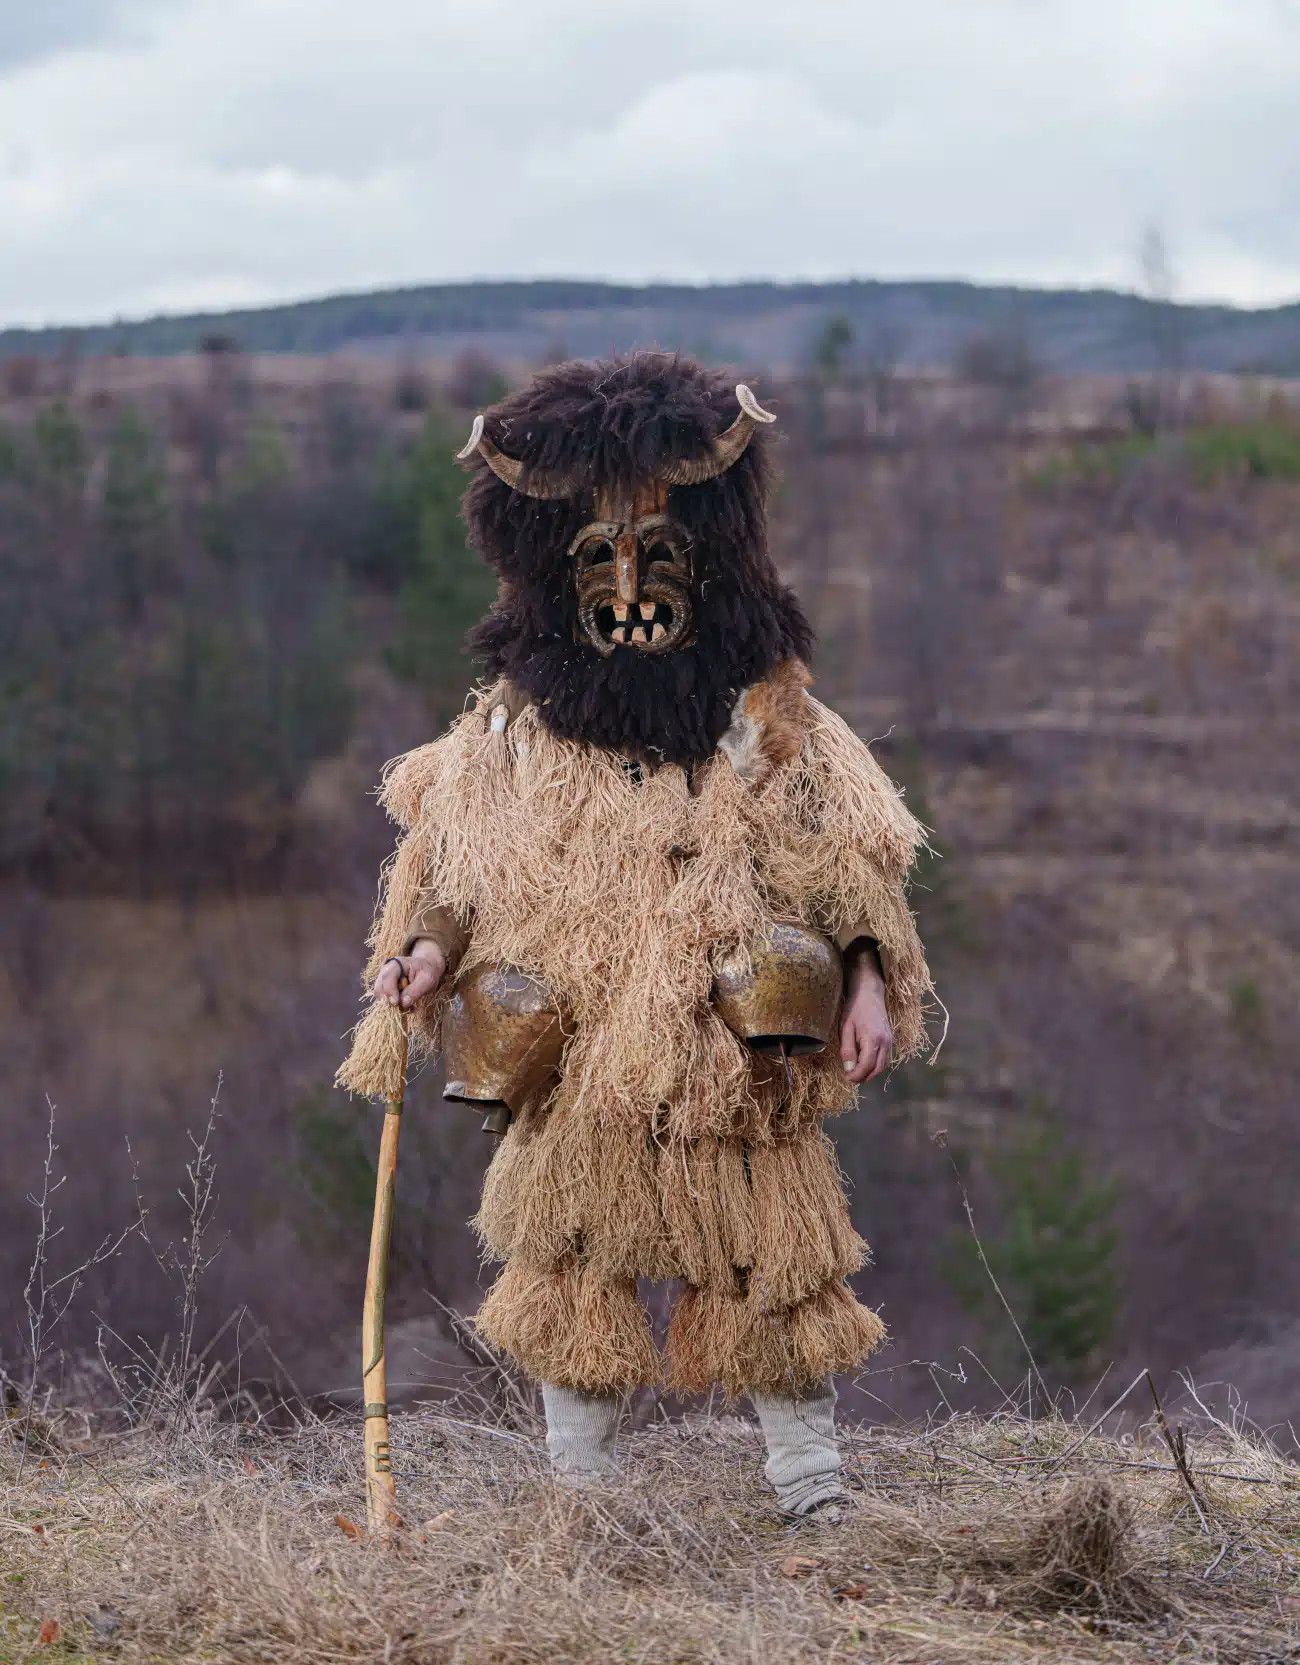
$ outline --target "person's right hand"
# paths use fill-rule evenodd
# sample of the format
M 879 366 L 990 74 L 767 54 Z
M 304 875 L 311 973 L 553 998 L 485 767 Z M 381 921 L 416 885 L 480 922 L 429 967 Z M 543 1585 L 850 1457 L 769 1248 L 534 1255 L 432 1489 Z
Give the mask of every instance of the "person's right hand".
M 376 999 L 406 1010 L 410 1009 L 420 1000 L 435 992 L 446 972 L 446 958 L 440 947 L 430 939 L 421 939 L 412 945 L 410 955 L 390 958 L 381 967 L 373 991 Z M 400 986 L 405 977 L 405 987 Z

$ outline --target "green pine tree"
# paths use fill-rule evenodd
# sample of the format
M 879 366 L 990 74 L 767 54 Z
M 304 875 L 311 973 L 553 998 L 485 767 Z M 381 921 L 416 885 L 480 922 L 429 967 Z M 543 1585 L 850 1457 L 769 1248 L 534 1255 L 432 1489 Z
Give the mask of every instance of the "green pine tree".
M 124 616 L 133 623 L 139 619 L 147 596 L 160 585 L 162 557 L 161 545 L 167 509 L 165 464 L 159 439 L 135 410 L 127 410 L 109 433 L 105 455 L 102 515 L 103 537 Z
M 1113 1222 L 1119 1191 L 1115 1181 L 1090 1178 L 1083 1151 L 1069 1144 L 1039 1104 L 1034 1106 L 1026 1123 L 989 1162 L 998 1193 L 1000 1229 L 992 1238 L 981 1237 L 990 1269 L 1011 1306 L 1040 1372 L 1071 1377 L 1093 1361 L 1111 1336 L 1119 1307 L 1118 1232 Z M 968 1310 L 997 1322 L 1004 1314 L 972 1238 L 964 1233 L 955 1239 L 943 1271 Z
M 455 438 L 443 420 L 434 414 L 408 463 L 405 484 L 415 529 L 414 557 L 398 595 L 402 622 L 389 660 L 398 674 L 416 683 L 428 699 L 435 722 L 442 722 L 460 709 L 474 672 L 463 642 L 466 631 L 486 611 L 496 591 L 491 573 L 467 550 L 459 503 L 465 487 L 465 475 L 455 462 Z

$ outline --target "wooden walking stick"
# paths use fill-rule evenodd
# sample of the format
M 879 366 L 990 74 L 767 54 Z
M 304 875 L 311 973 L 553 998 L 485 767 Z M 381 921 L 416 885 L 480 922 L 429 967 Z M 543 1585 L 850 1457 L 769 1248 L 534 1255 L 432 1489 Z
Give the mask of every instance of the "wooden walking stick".
M 399 1077 L 396 1097 L 387 1101 L 377 1168 L 376 1193 L 364 1301 L 362 1333 L 365 1471 L 367 1522 L 370 1535 L 387 1542 L 402 1523 L 396 1507 L 396 1490 L 390 1453 L 385 1346 L 384 1309 L 394 1211 L 396 1165 L 407 1072 L 409 1014 L 403 1010 Z M 398 989 L 407 985 L 403 976 Z

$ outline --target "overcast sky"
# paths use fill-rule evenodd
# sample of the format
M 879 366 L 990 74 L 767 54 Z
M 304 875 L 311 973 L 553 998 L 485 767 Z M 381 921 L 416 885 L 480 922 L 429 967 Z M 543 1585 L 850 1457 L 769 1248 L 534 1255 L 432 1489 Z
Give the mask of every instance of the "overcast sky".
M 1300 0 L 0 0 L 0 323 L 90 320 L 476 276 L 564 275 L 700 281 L 745 277 L 952 276 L 1042 284 L 1136 284 L 1141 227 L 1162 225 L 1181 295 L 1252 303 L 1300 298 Z

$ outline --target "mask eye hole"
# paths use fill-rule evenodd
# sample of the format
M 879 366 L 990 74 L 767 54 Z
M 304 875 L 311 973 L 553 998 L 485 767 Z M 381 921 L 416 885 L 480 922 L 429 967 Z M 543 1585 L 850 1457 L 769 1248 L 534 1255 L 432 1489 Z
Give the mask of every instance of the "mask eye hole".
M 691 538 L 685 528 L 666 515 L 653 515 L 639 519 L 635 526 L 646 566 L 670 570 L 677 577 L 689 576 Z
M 597 566 L 613 562 L 615 553 L 612 541 L 602 536 L 596 536 L 583 543 L 577 553 L 576 565 L 579 572 L 586 572 Z

